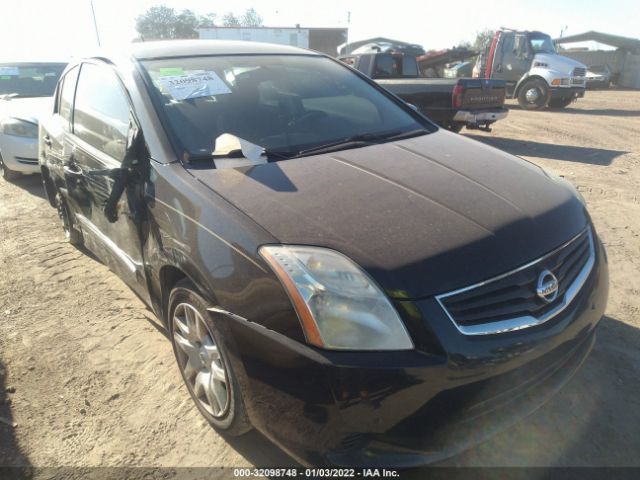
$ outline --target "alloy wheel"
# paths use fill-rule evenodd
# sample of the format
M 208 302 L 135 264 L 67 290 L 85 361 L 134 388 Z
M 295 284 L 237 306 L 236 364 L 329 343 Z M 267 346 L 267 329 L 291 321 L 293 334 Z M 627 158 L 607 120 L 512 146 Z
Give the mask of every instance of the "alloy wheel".
M 179 366 L 182 370 L 185 379 L 201 406 L 214 417 L 218 418 L 224 415 L 229 407 L 229 393 L 228 378 L 223 359 L 213 336 L 202 317 L 195 307 L 187 303 L 181 303 L 174 309 L 172 333 L 176 349 Z

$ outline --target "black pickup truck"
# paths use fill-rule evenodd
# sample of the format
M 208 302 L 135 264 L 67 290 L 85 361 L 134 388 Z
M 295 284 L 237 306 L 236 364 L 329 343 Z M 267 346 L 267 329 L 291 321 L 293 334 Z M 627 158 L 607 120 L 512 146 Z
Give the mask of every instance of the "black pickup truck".
M 506 89 L 504 81 L 473 78 L 429 78 L 421 77 L 418 62 L 415 56 L 399 53 L 363 53 L 339 57 L 340 60 L 373 79 L 382 86 L 416 108 L 438 124 L 458 133 L 463 127 L 488 130 L 491 124 L 507 116 L 507 111 L 504 107 Z

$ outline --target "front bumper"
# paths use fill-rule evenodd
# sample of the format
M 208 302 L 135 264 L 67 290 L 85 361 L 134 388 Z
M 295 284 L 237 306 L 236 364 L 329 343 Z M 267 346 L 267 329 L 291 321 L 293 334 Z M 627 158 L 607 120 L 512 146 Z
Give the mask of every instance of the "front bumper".
M 3 162 L 9 169 L 26 174 L 40 173 L 40 168 L 38 162 L 38 138 L 21 137 L 0 133 L 0 152 Z
M 507 109 L 492 109 L 494 110 L 478 111 L 469 111 L 461 110 L 456 113 L 453 119 L 454 122 L 458 122 L 473 126 L 484 125 L 489 124 L 507 117 L 508 113 Z
M 579 87 L 551 87 L 550 89 L 551 99 L 575 99 L 584 97 L 585 89 L 584 85 Z
M 563 312 L 543 325 L 515 332 L 477 337 L 466 336 L 460 333 L 433 298 L 395 302 L 414 338 L 416 350 L 403 352 L 332 352 L 308 347 L 256 324 L 230 317 L 225 319 L 234 337 L 233 367 L 238 376 L 246 407 L 255 427 L 303 464 L 316 465 L 411 467 L 435 462 L 456 454 L 526 416 L 540 406 L 571 378 L 588 354 L 595 339 L 595 329 L 604 312 L 608 294 L 608 271 L 603 247 L 598 240 L 596 264 L 581 291 Z

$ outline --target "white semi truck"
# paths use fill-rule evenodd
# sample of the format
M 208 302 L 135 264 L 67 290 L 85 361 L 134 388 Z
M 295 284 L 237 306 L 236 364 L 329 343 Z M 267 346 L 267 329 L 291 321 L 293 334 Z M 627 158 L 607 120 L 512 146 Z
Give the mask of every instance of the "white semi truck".
M 519 31 L 508 29 L 502 29 L 497 31 L 483 54 L 478 56 L 473 74 L 474 77 L 506 80 L 507 98 L 516 98 L 523 109 L 564 108 L 576 99 L 584 96 L 585 88 L 586 66 L 572 59 L 557 54 L 553 40 L 548 34 L 535 31 Z

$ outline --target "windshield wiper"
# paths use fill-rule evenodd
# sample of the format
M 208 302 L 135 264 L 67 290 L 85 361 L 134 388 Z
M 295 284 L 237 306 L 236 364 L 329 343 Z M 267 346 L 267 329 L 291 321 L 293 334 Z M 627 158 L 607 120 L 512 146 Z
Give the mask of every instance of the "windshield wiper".
M 405 131 L 400 130 L 380 133 L 366 133 L 354 135 L 341 140 L 298 151 L 282 150 L 263 149 L 262 154 L 267 157 L 268 161 L 284 160 L 302 157 L 310 155 L 361 147 L 386 142 L 406 139 L 431 133 L 430 129 L 420 128 L 415 130 Z M 188 163 L 200 161 L 210 161 L 219 158 L 245 158 L 241 149 L 232 149 L 223 155 L 207 154 L 189 155 Z
M 426 129 L 423 128 L 409 131 L 400 131 L 402 130 L 380 133 L 367 133 L 355 135 L 342 140 L 299 151 L 290 158 L 295 158 L 315 154 L 325 153 L 334 151 L 361 147 L 384 142 L 404 139 L 431 133 Z

